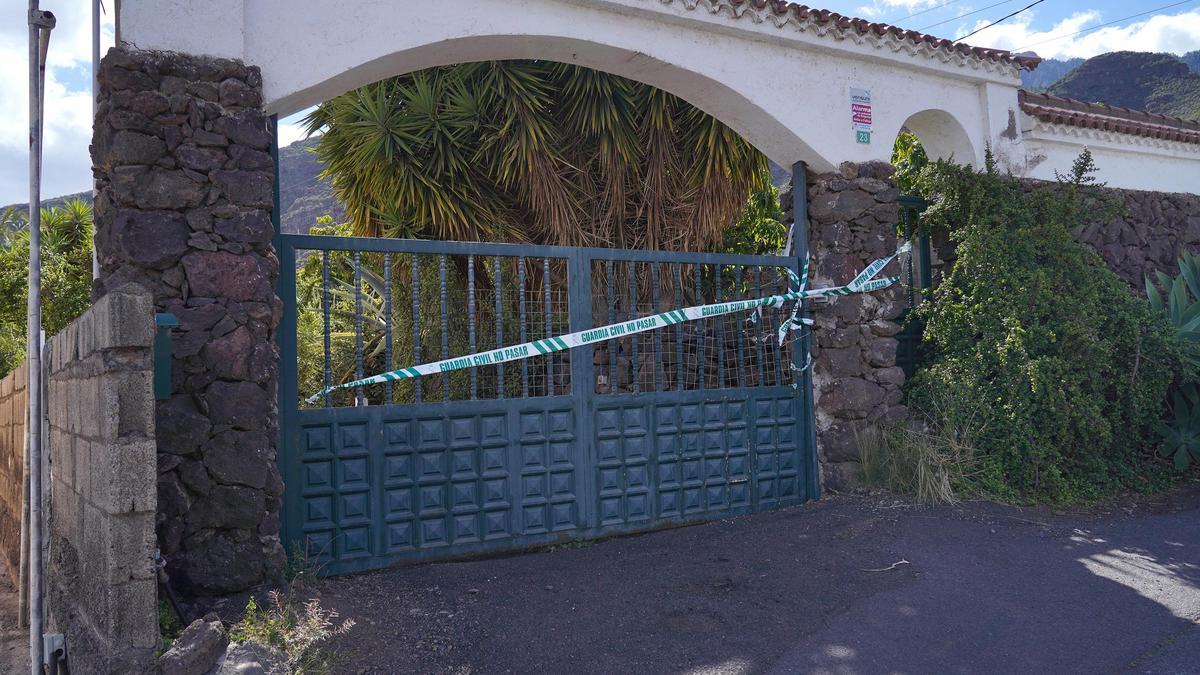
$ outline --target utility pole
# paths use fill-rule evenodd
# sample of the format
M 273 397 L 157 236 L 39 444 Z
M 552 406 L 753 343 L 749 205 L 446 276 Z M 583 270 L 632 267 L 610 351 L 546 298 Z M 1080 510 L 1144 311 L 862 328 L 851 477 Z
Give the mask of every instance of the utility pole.
M 31 674 L 42 674 L 43 654 L 42 568 L 42 359 L 41 340 L 40 191 L 42 150 L 43 94 L 46 56 L 51 32 L 56 22 L 53 14 L 39 9 L 37 0 L 29 0 L 29 106 L 30 140 L 29 165 L 30 176 L 29 221 L 29 263 L 27 337 L 28 389 L 27 449 L 29 460 L 29 566 L 30 603 L 29 638 Z

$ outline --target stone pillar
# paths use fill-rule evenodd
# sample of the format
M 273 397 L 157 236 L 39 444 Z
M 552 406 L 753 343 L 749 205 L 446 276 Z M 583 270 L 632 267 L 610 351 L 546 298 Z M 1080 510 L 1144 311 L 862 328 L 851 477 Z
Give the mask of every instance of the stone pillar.
M 150 290 L 157 311 L 173 313 L 181 323 L 174 336 L 171 398 L 157 405 L 158 496 L 157 537 L 174 585 L 193 594 L 224 593 L 247 588 L 276 576 L 285 560 L 279 537 L 279 512 L 283 487 L 275 462 L 277 439 L 277 350 L 273 340 L 282 306 L 274 291 L 279 265 L 271 243 L 274 169 L 270 120 L 262 110 L 261 77 L 258 69 L 232 60 L 113 48 L 101 63 L 99 103 L 91 151 L 98 188 L 96 203 L 97 250 L 101 268 L 96 295 L 131 281 Z
M 836 490 L 854 486 L 860 478 L 858 433 L 882 421 L 906 418 L 909 412 L 902 402 L 903 371 L 895 365 L 900 327 L 895 321 L 904 307 L 903 289 L 898 285 L 889 289 L 868 294 L 844 296 L 814 306 L 815 338 L 812 349 L 816 427 L 823 485 Z M 861 164 L 843 163 L 838 172 L 809 177 L 809 238 L 813 267 L 812 288 L 845 284 L 873 260 L 893 253 L 897 245 L 896 226 L 899 221 L 898 190 L 891 179 L 895 169 L 887 164 L 874 162 Z M 898 275 L 895 262 L 883 274 Z

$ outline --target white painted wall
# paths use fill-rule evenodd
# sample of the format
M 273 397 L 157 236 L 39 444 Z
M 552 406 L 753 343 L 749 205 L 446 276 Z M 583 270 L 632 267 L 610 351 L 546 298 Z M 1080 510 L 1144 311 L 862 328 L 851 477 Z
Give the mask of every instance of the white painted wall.
M 1091 151 L 1098 168 L 1098 178 L 1113 187 L 1164 192 L 1200 193 L 1200 145 L 1165 141 L 1044 122 L 1022 115 L 1022 121 L 1027 163 L 1020 175 L 1053 181 L 1056 171 L 1065 175 L 1085 147 Z
M 123 40 L 138 47 L 238 58 L 262 69 L 267 109 L 283 116 L 382 78 L 438 65 L 492 59 L 539 58 L 588 66 L 654 85 L 679 96 L 722 120 L 783 167 L 804 159 L 814 171 L 830 171 L 843 161 L 889 160 L 893 138 L 908 123 L 934 154 L 981 166 L 985 147 L 991 146 L 1004 169 L 1038 178 L 1069 167 L 1083 140 L 1024 130 L 1017 100 L 1019 76 L 1014 66 L 967 57 L 889 37 L 880 38 L 798 23 L 730 0 L 456 0 L 447 3 L 373 0 L 121 0 L 117 25 Z M 1167 172 L 1169 185 L 1197 192 L 1200 160 L 1192 149 L 1148 148 L 1131 151 L 1118 140 L 1093 147 L 1105 179 L 1115 187 L 1142 187 L 1157 182 L 1148 175 Z M 874 132 L 871 144 L 857 144 L 850 117 L 849 88 L 870 89 L 874 107 Z

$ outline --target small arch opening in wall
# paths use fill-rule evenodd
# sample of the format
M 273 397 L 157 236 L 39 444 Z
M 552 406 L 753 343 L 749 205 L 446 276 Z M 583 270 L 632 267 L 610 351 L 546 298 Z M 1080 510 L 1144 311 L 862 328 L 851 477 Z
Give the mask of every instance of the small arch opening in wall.
M 919 139 L 926 154 L 930 160 L 945 159 L 971 166 L 975 165 L 976 151 L 962 124 L 951 113 L 938 109 L 928 109 L 911 115 L 902 126 L 902 131 L 906 131 L 914 135 Z

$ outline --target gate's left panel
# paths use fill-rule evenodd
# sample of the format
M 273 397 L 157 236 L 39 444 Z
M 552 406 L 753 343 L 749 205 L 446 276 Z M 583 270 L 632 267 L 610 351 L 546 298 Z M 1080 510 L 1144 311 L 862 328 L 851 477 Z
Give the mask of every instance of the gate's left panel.
M 578 492 L 581 443 L 576 443 L 574 415 L 567 396 L 496 402 L 475 401 L 399 406 L 375 406 L 301 411 L 289 445 L 296 450 L 293 479 L 300 489 L 289 489 L 289 533 L 307 547 L 309 559 L 331 574 L 371 568 L 403 560 L 462 554 L 549 541 L 583 527 Z
M 283 531 L 291 548 L 326 573 L 345 573 L 401 562 L 527 546 L 572 536 L 589 522 L 584 494 L 587 444 L 579 442 L 577 400 L 572 394 L 570 353 L 546 354 L 506 364 L 491 363 L 414 378 L 338 387 L 378 372 L 517 344 L 565 332 L 568 320 L 567 263 L 560 250 L 534 247 L 324 236 L 283 235 L 281 240 L 284 313 L 281 335 L 296 341 L 281 347 L 282 469 L 285 483 Z

